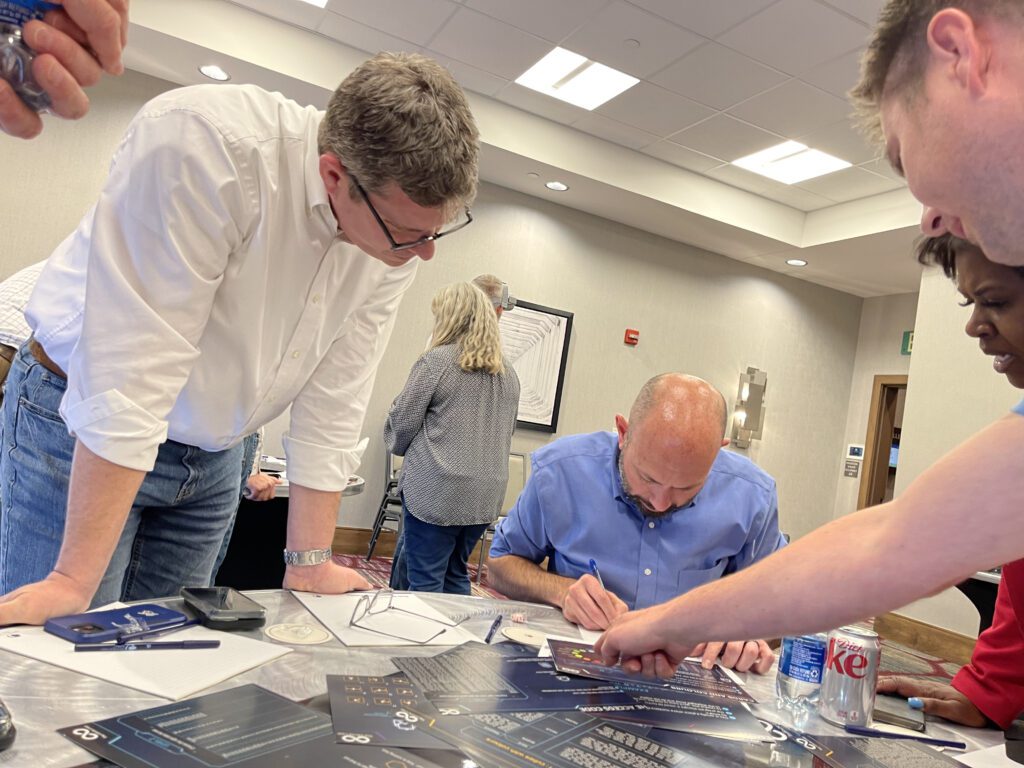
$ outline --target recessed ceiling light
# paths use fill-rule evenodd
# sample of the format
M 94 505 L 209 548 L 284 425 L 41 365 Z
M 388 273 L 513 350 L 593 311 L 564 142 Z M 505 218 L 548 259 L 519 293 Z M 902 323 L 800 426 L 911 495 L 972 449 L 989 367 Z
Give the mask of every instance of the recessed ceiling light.
M 320 8 L 325 8 L 327 4 L 328 0 L 302 0 L 302 1 Z
M 795 258 L 787 259 L 785 263 L 790 266 L 798 267 L 802 267 L 807 266 L 808 262 L 806 260 Z
M 526 174 L 528 178 L 535 179 L 539 178 L 539 174 L 535 172 L 529 172 Z
M 783 183 L 791 184 L 831 173 L 852 166 L 850 163 L 795 141 L 789 141 L 732 161 L 732 164 Z
M 199 70 L 204 76 L 217 81 L 226 81 L 230 80 L 230 74 L 217 65 L 205 65 L 198 68 Z
M 549 181 L 544 185 L 549 189 L 553 191 L 557 191 L 561 192 L 566 191 L 569 189 L 568 185 L 558 181 Z
M 556 47 L 517 79 L 516 83 L 588 110 L 592 110 L 638 83 L 638 79 L 562 48 Z

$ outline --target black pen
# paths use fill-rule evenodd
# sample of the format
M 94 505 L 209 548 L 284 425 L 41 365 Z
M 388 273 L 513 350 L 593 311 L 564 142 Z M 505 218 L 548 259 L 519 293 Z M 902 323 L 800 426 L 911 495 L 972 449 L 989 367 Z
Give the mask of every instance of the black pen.
M 87 652 L 92 651 L 125 651 L 148 650 L 177 650 L 200 649 L 211 649 L 220 647 L 220 640 L 184 640 L 182 641 L 160 641 L 130 642 L 118 644 L 75 644 L 75 651 Z
M 489 644 L 496 632 L 502 622 L 503 617 L 500 613 L 493 621 L 485 637 L 485 643 Z
M 963 742 L 941 739 L 923 736 L 885 731 L 858 725 L 846 724 L 844 729 L 849 733 L 871 737 L 908 740 L 912 740 L 935 746 L 946 747 L 962 750 L 967 750 L 967 744 Z
M 154 637 L 188 627 L 198 625 L 199 619 L 191 619 L 177 624 L 132 632 L 120 634 L 116 639 L 116 644 L 123 644 L 143 638 Z

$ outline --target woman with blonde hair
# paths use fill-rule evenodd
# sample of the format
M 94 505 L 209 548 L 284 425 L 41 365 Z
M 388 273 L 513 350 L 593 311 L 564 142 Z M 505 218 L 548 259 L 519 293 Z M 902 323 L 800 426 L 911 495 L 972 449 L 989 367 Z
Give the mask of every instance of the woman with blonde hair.
M 399 487 L 403 500 L 403 530 L 393 566 L 392 587 L 422 591 L 470 594 L 467 558 L 489 524 L 498 518 L 508 476 L 508 457 L 518 406 L 520 383 L 510 363 L 503 358 L 495 311 L 484 292 L 466 281 L 444 287 L 434 296 L 431 307 L 434 318 L 432 340 L 426 352 L 415 362 L 406 384 L 391 406 L 383 435 L 389 452 L 405 457 Z

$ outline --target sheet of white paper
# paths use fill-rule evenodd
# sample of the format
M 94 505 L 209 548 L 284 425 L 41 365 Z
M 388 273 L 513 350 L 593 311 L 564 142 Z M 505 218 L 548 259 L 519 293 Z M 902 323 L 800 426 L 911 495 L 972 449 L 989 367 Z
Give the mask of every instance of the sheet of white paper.
M 243 672 L 290 652 L 289 648 L 199 626 L 183 629 L 166 636 L 154 637 L 152 641 L 207 640 L 221 640 L 220 648 L 213 649 L 111 651 L 107 652 L 76 652 L 73 643 L 46 632 L 42 627 L 15 626 L 0 630 L 0 648 L 76 672 L 172 700 L 185 698 Z
M 373 592 L 358 592 L 341 595 L 322 595 L 313 593 L 293 592 L 294 596 L 346 646 L 413 646 L 417 645 L 448 646 L 460 645 L 478 638 L 460 627 L 446 627 L 447 618 L 413 594 L 394 593 L 391 610 L 364 617 L 358 623 L 381 632 L 349 626 L 361 596 L 373 596 Z M 400 636 L 394 638 L 383 632 Z
M 953 752 L 948 753 L 961 763 L 972 768 L 1012 768 L 1019 765 L 1011 760 L 1006 756 L 1004 743 L 990 748 L 964 754 Z

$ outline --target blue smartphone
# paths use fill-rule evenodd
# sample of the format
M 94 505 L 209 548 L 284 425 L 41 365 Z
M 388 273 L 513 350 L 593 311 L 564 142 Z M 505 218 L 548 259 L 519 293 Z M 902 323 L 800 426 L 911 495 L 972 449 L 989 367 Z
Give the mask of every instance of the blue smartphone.
M 183 613 L 154 603 L 126 606 L 121 608 L 77 614 L 49 619 L 43 627 L 46 631 L 77 644 L 116 641 L 120 635 L 124 634 L 170 627 L 186 622 L 189 618 Z

